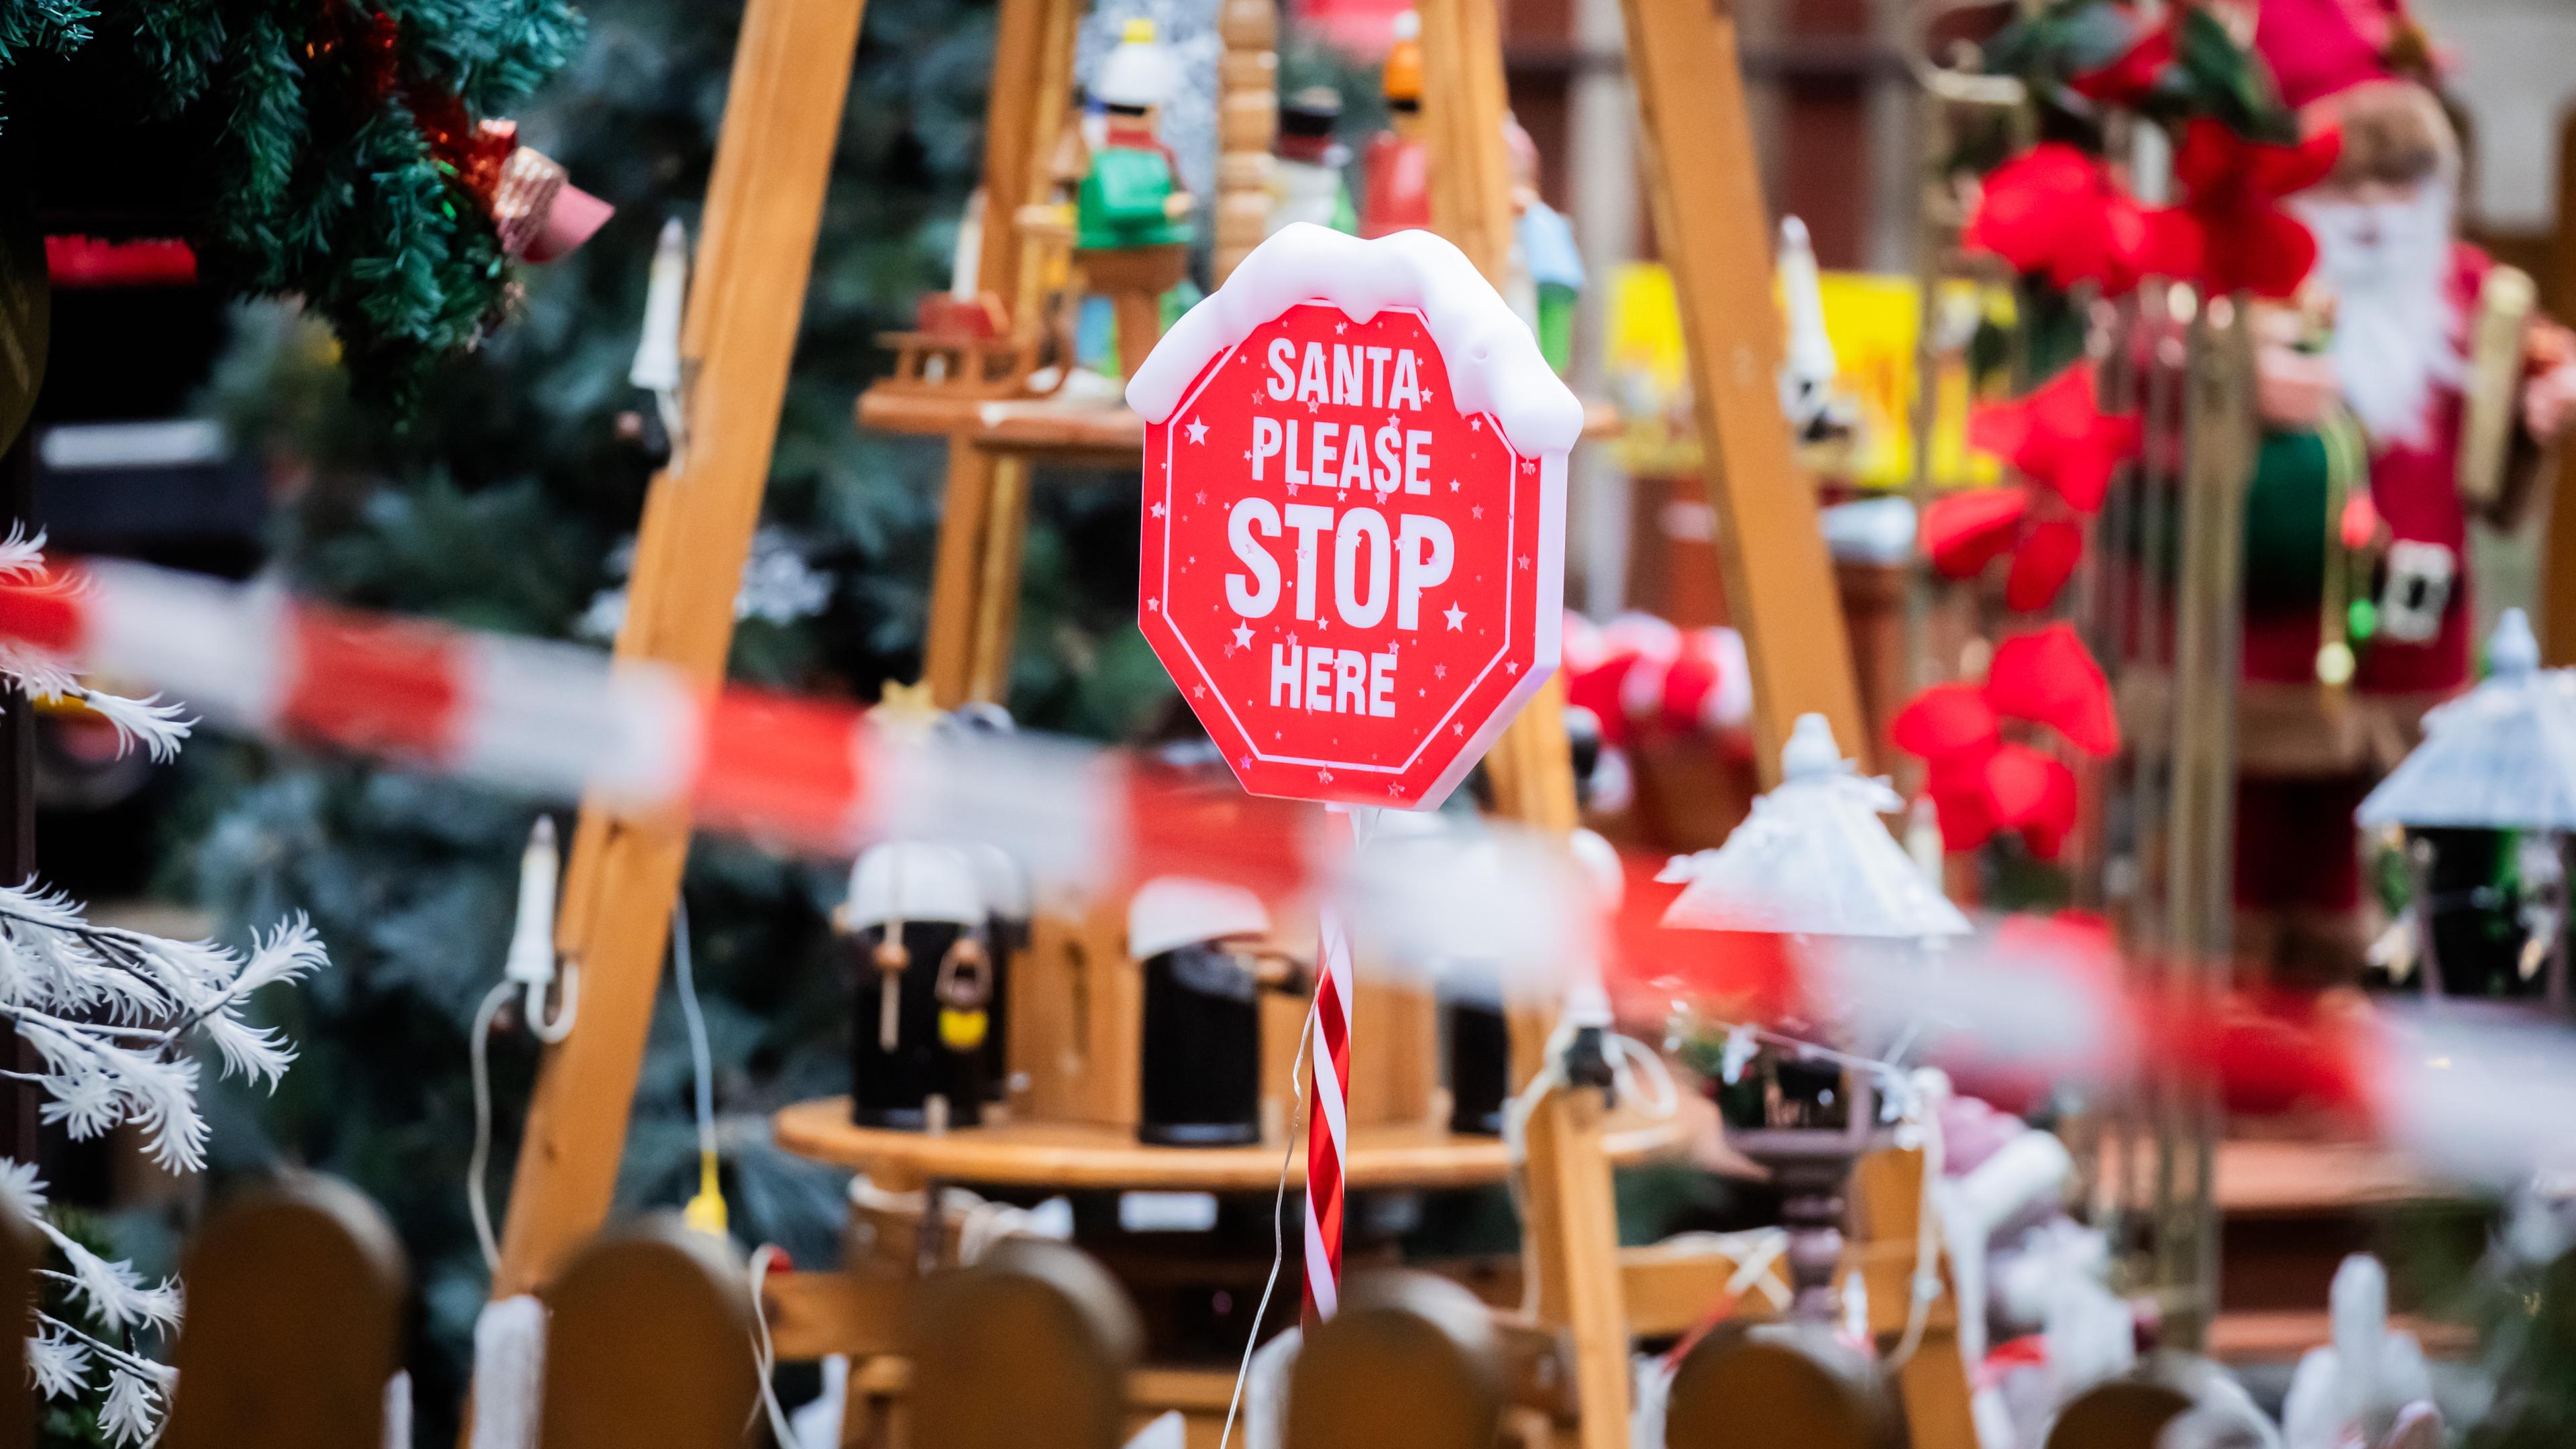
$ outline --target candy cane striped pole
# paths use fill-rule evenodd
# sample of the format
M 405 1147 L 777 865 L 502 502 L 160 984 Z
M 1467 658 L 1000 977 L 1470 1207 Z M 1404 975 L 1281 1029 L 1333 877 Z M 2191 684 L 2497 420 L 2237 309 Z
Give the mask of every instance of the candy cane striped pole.
M 1353 984 L 1352 953 L 1347 921 L 1338 906 L 1328 901 L 1319 912 L 1318 970 L 1310 1055 L 1313 1064 L 1307 1115 L 1307 1165 L 1305 1199 L 1304 1319 L 1311 1324 L 1331 1317 L 1337 1309 L 1342 1257 L 1348 1132 L 1348 1105 Z M 1349 844 L 1354 847 L 1366 836 L 1377 812 L 1370 808 L 1332 806 L 1332 818 L 1349 823 Z

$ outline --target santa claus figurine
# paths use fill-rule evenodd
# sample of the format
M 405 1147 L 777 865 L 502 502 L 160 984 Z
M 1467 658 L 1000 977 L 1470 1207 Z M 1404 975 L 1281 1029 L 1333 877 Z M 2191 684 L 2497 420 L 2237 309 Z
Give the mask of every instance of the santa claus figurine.
M 2542 450 L 2576 415 L 2576 375 L 2563 329 L 2528 317 L 2528 285 L 2456 236 L 2461 163 L 2456 131 L 2429 82 L 2423 37 L 2392 0 L 2262 0 L 2254 43 L 2307 130 L 2338 129 L 2341 152 L 2332 173 L 2288 203 L 2316 238 L 2317 261 L 2300 308 L 2258 321 L 2258 404 L 2267 434 L 2249 504 L 2236 882 L 2242 948 L 2292 976 L 2347 976 L 2358 955 L 2360 880 L 2352 812 L 2373 778 L 2411 744 L 2423 712 L 2471 681 L 2474 618 L 2465 558 L 2471 508 L 2509 525 L 2528 503 Z M 2483 425 L 2495 446 L 2472 443 Z

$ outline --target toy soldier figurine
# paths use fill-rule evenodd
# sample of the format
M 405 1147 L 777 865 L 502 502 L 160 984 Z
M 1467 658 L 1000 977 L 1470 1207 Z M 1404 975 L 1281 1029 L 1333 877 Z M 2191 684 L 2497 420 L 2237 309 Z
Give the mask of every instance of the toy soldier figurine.
M 1188 276 L 1193 199 L 1182 184 L 1174 155 L 1159 135 L 1160 110 L 1175 88 L 1174 63 L 1148 19 L 1129 20 L 1121 43 L 1105 58 L 1090 90 L 1106 113 L 1100 139 L 1090 149 L 1076 193 L 1074 255 L 1091 289 L 1112 299 L 1121 372 L 1130 375 L 1160 339 L 1162 296 Z
M 1397 17 L 1394 44 L 1384 64 L 1381 87 L 1390 118 L 1389 128 L 1372 139 L 1363 157 L 1363 196 L 1360 212 L 1360 235 L 1372 239 L 1405 229 L 1430 229 L 1432 221 L 1429 181 L 1429 157 L 1422 113 L 1423 60 L 1418 13 L 1409 10 Z
M 993 975 L 983 936 L 988 913 L 968 858 L 950 846 L 903 840 L 873 847 L 859 858 L 835 926 L 854 938 L 857 974 L 852 1117 L 862 1126 L 936 1130 L 978 1124 L 987 1097 Z
M 2339 128 L 2341 156 L 2329 177 L 2289 201 L 2318 243 L 2311 330 L 2275 317 L 2259 347 L 2258 401 L 2268 433 L 2249 503 L 2249 590 L 2244 631 L 2236 879 L 2240 950 L 2296 976 L 2346 977 L 2358 954 L 2360 885 L 2352 812 L 2372 780 L 2411 744 L 2423 712 L 2470 681 L 2473 616 L 2464 549 L 2471 506 L 2506 524 L 2527 505 L 2541 451 L 2576 413 L 2576 380 L 2562 328 L 2528 319 L 2529 284 L 2455 236 L 2461 153 L 2452 123 L 2428 83 L 2425 41 L 2392 0 L 2262 0 L 2254 42 L 2308 129 Z M 2325 607 L 2316 588 L 2291 589 L 2261 558 L 2277 522 L 2293 512 L 2304 522 L 2306 578 L 2325 560 Z
M 1260 1141 L 1261 1043 L 1259 988 L 1278 972 L 1249 949 L 1272 931 L 1269 913 L 1258 898 L 1238 888 L 1182 877 L 1162 877 L 1146 882 L 1130 900 L 1127 951 L 1143 967 L 1143 996 L 1140 1139 L 1169 1146 L 1225 1146 Z
M 1357 218 L 1344 177 L 1349 150 L 1334 138 L 1341 110 L 1341 97 L 1329 86 L 1314 86 L 1297 91 L 1282 103 L 1271 180 L 1273 197 L 1268 231 L 1274 233 L 1292 222 L 1309 222 L 1351 235 L 1358 231 Z

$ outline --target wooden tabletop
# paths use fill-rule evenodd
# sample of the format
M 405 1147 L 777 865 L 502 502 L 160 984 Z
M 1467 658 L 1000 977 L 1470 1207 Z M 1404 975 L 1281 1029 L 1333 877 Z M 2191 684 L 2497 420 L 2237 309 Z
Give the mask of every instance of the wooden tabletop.
M 1187 1148 L 1146 1145 L 1127 1130 L 1082 1124 L 1021 1122 L 962 1129 L 940 1134 L 860 1127 L 851 1122 L 849 1098 L 837 1097 L 793 1104 L 772 1117 L 775 1141 L 789 1153 L 853 1169 L 966 1184 L 1113 1190 L 1266 1191 L 1277 1185 L 1285 1156 L 1291 1186 L 1303 1183 L 1303 1152 L 1289 1153 L 1278 1143 L 1226 1148 Z M 1353 1129 L 1347 1168 L 1348 1184 L 1357 1189 L 1466 1187 L 1500 1182 L 1509 1171 L 1505 1147 L 1499 1138 L 1457 1135 L 1423 1124 Z M 1639 1161 L 1677 1151 L 1688 1137 L 1680 1118 L 1658 1122 L 1613 1112 L 1607 1126 L 1606 1149 L 1615 1163 Z
M 2424 1201 L 2454 1195 L 2453 1191 L 2417 1170 L 2398 1154 L 2366 1144 L 2237 1138 L 2221 1142 L 2217 1155 L 2216 1199 L 2220 1210 L 2230 1216 L 2303 1215 L 2319 1211 Z
M 2462 1196 L 2461 1190 L 2423 1172 L 2399 1153 L 2368 1143 L 2239 1137 L 2222 1140 L 2215 1151 L 2215 1206 L 2230 1218 L 2268 1218 L 2326 1216 Z M 2153 1142 L 2142 1139 L 2132 1145 L 2132 1184 L 2143 1184 L 2154 1179 Z
M 996 452 L 1042 455 L 1077 462 L 1119 464 L 1140 456 L 1145 432 L 1142 418 L 1121 403 L 1054 398 L 982 400 L 952 398 L 920 390 L 874 387 L 861 394 L 856 409 L 859 426 L 870 430 L 928 436 L 969 435 L 978 446 Z M 1594 440 L 1615 436 L 1621 428 L 1616 410 L 1605 402 L 1587 402 L 1584 438 Z

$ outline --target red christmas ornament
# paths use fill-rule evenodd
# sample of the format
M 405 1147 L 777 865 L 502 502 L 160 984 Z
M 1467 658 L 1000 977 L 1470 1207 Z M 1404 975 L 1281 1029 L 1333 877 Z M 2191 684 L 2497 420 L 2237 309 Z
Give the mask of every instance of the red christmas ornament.
M 1985 686 L 1985 697 L 1999 715 L 2050 725 L 2087 755 L 2105 759 L 2118 751 L 2120 735 L 2116 711 L 2106 678 L 2071 625 L 2061 622 L 2006 638 L 1995 650 Z
M 2142 431 L 2136 414 L 2104 414 L 2096 406 L 2096 377 L 2091 363 L 2083 363 L 2067 369 L 2048 383 L 2021 398 L 1980 408 L 1971 418 L 1968 437 L 1973 446 L 1995 454 L 2055 494 L 2077 512 L 2090 516 L 2101 508 L 2113 470 L 2138 450 Z
M 2148 232 L 2145 213 L 2094 158 L 2063 142 L 2040 144 L 2003 164 L 1985 178 L 1978 202 L 1962 233 L 1962 247 L 1999 256 L 2020 273 L 2041 275 L 2062 292 L 2089 281 L 2110 297 L 2132 291 L 2141 277 Z
M 2308 276 L 2316 257 L 2316 242 L 2306 226 L 2280 208 L 2279 199 L 2313 186 L 2332 169 L 2340 150 L 2340 133 L 2330 128 L 2288 145 L 2248 141 L 2215 119 L 2203 117 L 2189 122 L 2173 165 L 2186 197 L 2182 205 L 2148 213 L 2146 262 L 2150 271 L 2193 282 L 2212 294 L 2243 292 L 2273 300 L 2292 296 Z

